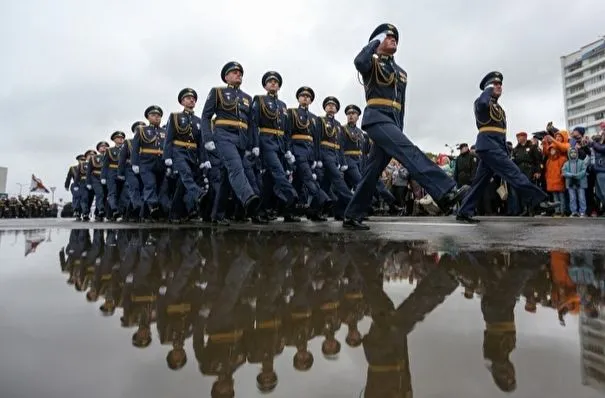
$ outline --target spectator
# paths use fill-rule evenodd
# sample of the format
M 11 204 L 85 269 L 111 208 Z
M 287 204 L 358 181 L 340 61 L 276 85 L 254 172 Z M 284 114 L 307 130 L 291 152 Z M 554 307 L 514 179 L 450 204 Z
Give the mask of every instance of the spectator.
M 393 170 L 392 190 L 395 197 L 397 205 L 405 209 L 406 203 L 406 198 L 408 190 L 409 177 L 409 173 L 407 169 L 398 163 L 397 164 L 398 167 Z
M 453 177 L 456 182 L 458 187 L 465 185 L 470 185 L 476 173 L 478 162 L 477 157 L 471 154 L 468 144 L 462 143 L 459 147 L 460 154 L 454 161 Z
M 605 134 L 605 125 L 602 124 L 602 130 L 600 135 L 594 136 L 590 144 L 592 150 L 591 155 L 592 159 L 591 164 L 592 169 L 596 176 L 596 195 L 603 204 L 605 201 L 605 146 L 604 142 Z
M 519 132 L 516 136 L 518 142 L 512 152 L 512 161 L 518 166 L 522 173 L 526 175 L 531 181 L 538 183 L 541 176 L 542 155 L 538 147 L 530 141 L 528 141 L 526 132 Z M 509 187 L 509 197 L 510 197 L 508 213 L 510 215 L 516 215 L 520 213 L 516 210 L 519 208 L 519 200 L 518 196 L 512 187 Z M 523 209 L 525 214 L 530 214 L 533 209 Z
M 547 192 L 551 194 L 554 201 L 560 202 L 559 209 L 554 213 L 557 215 L 563 215 L 565 212 L 565 183 L 562 174 L 562 169 L 563 165 L 566 161 L 566 154 L 569 147 L 567 131 L 556 131 L 554 140 L 550 135 L 545 136 L 543 142 L 543 149 L 547 157 L 545 170 L 546 176 L 546 184 Z
M 585 190 L 587 186 L 586 167 L 585 160 L 580 159 L 576 148 L 571 148 L 568 152 L 568 161 L 565 162 L 562 169 L 562 174 L 565 179 L 565 185 L 569 195 L 569 207 L 572 217 L 586 217 L 586 205 Z

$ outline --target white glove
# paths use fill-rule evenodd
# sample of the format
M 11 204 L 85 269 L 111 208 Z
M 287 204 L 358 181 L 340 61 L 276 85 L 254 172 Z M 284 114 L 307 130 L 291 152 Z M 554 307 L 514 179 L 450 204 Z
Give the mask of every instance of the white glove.
M 79 191 L 79 187 L 75 186 L 77 187 L 74 187 L 74 191 L 76 192 Z
M 106 185 L 107 182 L 106 179 L 102 179 L 100 180 L 102 185 Z
M 287 151 L 285 155 L 285 157 L 287 161 L 289 164 L 293 164 L 295 162 L 295 158 L 293 154 L 289 151 Z
M 164 160 L 164 162 L 165 166 L 170 167 L 174 164 L 173 163 L 172 159 L 168 158 Z
M 252 153 L 251 151 L 247 150 L 245 152 L 245 157 L 249 157 Z
M 203 180 L 205 184 L 208 184 L 209 182 L 208 178 L 204 178 L 204 180 Z
M 314 172 L 312 175 L 313 180 L 317 180 L 317 176 Z
M 291 170 L 286 170 L 286 175 L 289 176 L 293 173 L 292 172 Z
M 258 157 L 260 154 L 260 149 L 258 147 L 254 147 L 252 150 L 252 154 L 256 157 Z
M 317 161 L 317 168 L 321 168 L 319 169 L 323 168 L 323 164 L 322 161 Z
M 311 168 L 311 169 L 315 169 L 316 168 L 318 163 L 317 161 L 313 161 Z
M 92 185 L 88 184 L 87 183 L 86 187 L 88 190 L 92 190 Z
M 166 176 L 170 176 L 172 173 L 172 169 L 168 167 L 166 170 Z
M 211 163 L 209 162 L 211 161 L 206 161 L 201 164 L 200 163 L 200 168 L 203 169 L 211 169 L 212 167 Z
M 135 174 L 139 174 L 139 166 L 135 165 L 132 165 L 132 170 Z
M 118 179 L 123 181 L 124 179 L 125 181 L 125 176 L 121 175 L 118 175 L 117 177 Z
M 348 165 L 344 165 L 340 167 L 340 171 L 344 172 L 348 170 Z
M 372 40 L 379 40 L 380 44 L 381 43 L 386 39 L 387 35 L 385 32 L 383 32 L 374 37 Z
M 212 141 L 206 142 L 204 146 L 206 150 L 210 151 L 214 151 L 216 148 L 215 143 Z

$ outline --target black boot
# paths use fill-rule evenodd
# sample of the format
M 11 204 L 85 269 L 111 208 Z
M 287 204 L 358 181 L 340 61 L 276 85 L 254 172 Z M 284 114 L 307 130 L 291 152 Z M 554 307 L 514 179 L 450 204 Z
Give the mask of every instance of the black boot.
M 371 228 L 370 227 L 362 223 L 362 221 L 356 219 L 350 218 L 346 218 L 343 222 L 343 228 L 347 229 L 356 230 L 368 230 Z
M 436 203 L 440 210 L 446 215 L 451 214 L 452 208 L 457 202 L 461 201 L 466 194 L 469 190 L 471 186 L 464 185 L 458 189 L 455 188 L 453 189 L 437 201 Z

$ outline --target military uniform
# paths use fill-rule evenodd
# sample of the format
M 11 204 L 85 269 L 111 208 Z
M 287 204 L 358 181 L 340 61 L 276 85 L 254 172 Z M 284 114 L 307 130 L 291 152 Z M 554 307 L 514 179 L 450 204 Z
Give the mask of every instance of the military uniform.
M 351 193 L 344 180 L 342 173 L 348 169 L 341 146 L 343 133 L 341 124 L 334 117 L 334 115 L 327 114 L 318 118 L 316 127 L 318 131 L 317 136 L 320 140 L 319 144 L 320 148 L 320 158 L 323 169 L 323 176 L 320 185 L 326 193 L 333 192 L 339 200 L 334 208 L 334 214 L 337 219 L 342 219 L 346 209 L 352 197 Z M 340 104 L 337 98 L 329 96 L 324 99 L 322 106 L 324 110 L 329 103 L 336 105 L 336 113 L 340 108 Z
M 431 196 L 442 210 L 449 209 L 460 197 L 464 192 L 456 192 L 454 181 L 403 134 L 405 96 L 408 77 L 406 71 L 396 64 L 392 55 L 381 55 L 375 54 L 381 42 L 390 36 L 398 41 L 398 30 L 390 24 L 382 24 L 371 34 L 369 42 L 355 58 L 354 63 L 363 80 L 367 105 L 363 113 L 362 126 L 375 145 L 362 179 L 346 211 L 346 219 L 342 226 L 353 229 L 370 229 L 360 221 L 365 215 L 374 194 L 377 180 L 392 158 L 396 159 L 410 172 L 410 178 L 418 182 Z
M 320 160 L 320 150 L 319 146 L 320 140 L 316 135 L 318 131 L 316 130 L 317 117 L 309 111 L 308 107 L 300 105 L 300 107 L 288 109 L 286 136 L 295 159 L 295 169 L 294 173 L 295 183 L 298 187 L 298 191 L 299 197 L 303 197 L 303 188 L 309 197 L 307 203 L 309 207 L 308 218 L 314 221 L 324 221 L 328 220 L 322 214 L 327 204 L 331 203 L 331 200 L 326 193 L 321 188 L 317 180 L 316 168 L 318 167 Z M 315 95 L 313 90 L 309 87 L 303 86 L 298 89 L 296 93 L 296 98 L 305 95 L 310 97 L 310 101 L 313 102 Z
M 263 197 L 266 201 L 273 194 L 282 202 L 286 210 L 283 221 L 301 221 L 292 215 L 291 210 L 298 200 L 298 195 L 288 178 L 283 166 L 286 160 L 289 164 L 294 164 L 295 158 L 290 149 L 289 142 L 284 138 L 287 117 L 286 104 L 277 98 L 277 92 L 265 95 L 255 96 L 252 105 L 252 147 L 259 147 L 262 161 L 267 176 L 270 176 L 270 182 L 266 184 Z M 278 72 L 270 71 L 264 74 L 261 82 L 263 87 L 271 80 L 276 80 L 280 88 L 282 84 L 282 77 Z
M 510 159 L 506 141 L 506 116 L 504 111 L 498 103 L 498 97 L 493 95 L 494 91 L 493 85 L 502 83 L 503 77 L 500 72 L 491 72 L 483 78 L 480 84 L 481 95 L 476 100 L 474 104 L 475 117 L 478 130 L 476 145 L 476 153 L 480 161 L 473 181 L 471 190 L 462 203 L 457 216 L 457 220 L 475 223 L 479 221 L 470 218 L 474 213 L 478 199 L 483 195 L 492 178 L 496 174 L 501 177 L 514 188 L 528 208 L 534 208 L 539 205 L 545 208 L 552 208 L 557 204 L 545 202 L 548 197 L 538 186 L 534 184 L 524 175 L 516 164 Z
M 118 177 L 118 173 L 120 152 L 123 144 L 121 144 L 107 149 L 102 171 L 102 180 L 104 180 L 107 187 L 107 202 L 111 215 L 114 220 L 121 216 L 120 207 L 123 207 L 123 203 L 125 199 L 122 195 L 122 187 Z M 111 140 L 113 141 L 119 138 L 124 139 L 126 135 L 120 131 L 116 131 L 111 136 Z
M 164 144 L 166 137 L 166 131 L 158 125 L 154 125 L 150 124 L 149 126 L 139 126 L 136 131 L 132 143 L 132 151 L 131 156 L 132 168 L 135 173 L 140 175 L 143 187 L 143 201 L 146 208 L 142 209 L 141 218 L 145 218 L 147 214 L 152 218 L 158 218 L 160 211 L 160 203 L 159 196 L 166 172 L 166 168 L 162 159 Z M 158 106 L 153 105 L 148 107 L 145 111 L 145 117 L 147 118 L 153 113 L 157 114 L 161 117 L 163 113 L 162 109 Z
M 65 182 L 65 189 L 71 191 L 72 197 L 72 203 L 73 213 L 74 217 L 78 220 L 80 219 L 81 211 L 80 196 L 80 183 L 78 179 L 78 170 L 81 166 L 81 165 L 85 160 L 85 155 L 79 155 L 75 158 L 79 163 L 70 167 L 67 174 Z
M 96 148 L 100 153 L 93 155 L 88 162 L 88 166 L 86 180 L 86 186 L 88 190 L 94 192 L 95 204 L 95 219 L 98 221 L 102 221 L 105 216 L 105 189 L 101 175 L 104 161 L 105 151 L 103 147 L 106 149 L 110 145 L 106 142 L 102 141 L 97 144 Z
M 241 90 L 239 86 L 228 85 L 224 87 L 218 87 L 211 89 L 206 100 L 202 114 L 202 131 L 206 149 L 210 151 L 217 151 L 228 174 L 228 178 L 235 195 L 249 212 L 255 213 L 260 204 L 260 198 L 255 193 L 245 173 L 242 160 L 246 150 L 250 150 L 254 156 L 260 156 L 260 151 L 258 147 L 251 147 L 253 140 L 253 129 L 251 121 L 251 112 L 252 98 L 246 93 Z M 233 71 L 240 71 L 243 76 L 243 67 L 238 62 L 229 62 L 222 68 L 221 75 L 223 82 L 227 83 L 226 76 Z M 216 115 L 213 132 L 211 125 L 211 119 Z
M 89 173 L 90 159 L 94 156 L 96 156 L 96 152 L 93 150 L 89 150 L 85 152 L 85 160 L 80 163 L 77 170 L 76 179 L 79 183 L 80 201 L 80 205 L 81 213 L 83 221 L 88 221 L 90 218 L 90 213 L 91 197 L 92 195 L 91 190 L 92 186 L 89 188 L 87 181 L 87 177 Z
M 118 167 L 118 178 L 125 181 L 126 185 L 125 190 L 127 192 L 128 202 L 128 213 L 130 221 L 135 221 L 139 219 L 143 204 L 141 196 L 142 185 L 138 174 L 135 174 L 132 168 L 132 163 L 131 159 L 133 150 L 133 139 L 127 139 L 124 143 L 120 152 Z M 138 121 L 131 126 L 131 130 L 134 134 L 139 126 L 145 126 L 144 122 Z
M 170 219 L 175 220 L 177 216 L 174 202 L 183 200 L 188 213 L 197 215 L 199 203 L 206 193 L 200 183 L 202 169 L 210 166 L 203 146 L 202 127 L 202 120 L 194 114 L 192 109 L 185 109 L 181 112 L 175 112 L 171 114 L 166 128 L 167 133 L 164 151 L 164 159 L 166 167 L 171 167 L 179 173 L 179 179 L 173 199 Z M 185 88 L 179 92 L 178 100 L 180 104 L 185 97 L 193 97 L 197 102 L 197 93 L 192 88 Z

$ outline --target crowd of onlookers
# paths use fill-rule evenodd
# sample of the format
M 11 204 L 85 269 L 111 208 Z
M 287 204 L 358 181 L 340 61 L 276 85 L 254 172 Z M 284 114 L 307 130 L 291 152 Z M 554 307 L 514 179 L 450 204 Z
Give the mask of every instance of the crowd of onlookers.
M 528 178 L 550 195 L 552 200 L 560 201 L 561 205 L 551 214 L 541 213 L 545 215 L 583 217 L 589 216 L 596 217 L 603 214 L 605 198 L 605 121 L 600 126 L 600 133 L 588 137 L 583 127 L 575 127 L 571 132 L 560 130 L 549 123 L 544 131 L 532 134 L 530 138 L 526 132 L 516 133 L 516 143 L 507 142 L 511 158 Z M 423 205 L 426 200 L 425 193 L 417 183 L 409 178 L 409 172 L 393 159 L 383 174 L 383 180 L 397 198 L 398 204 L 404 208 L 403 215 L 419 215 L 430 214 L 429 207 Z M 507 215 L 512 216 L 533 214 L 533 209 L 522 209 L 520 198 L 513 188 L 495 176 L 477 208 L 477 215 Z M 471 183 L 476 172 L 479 161 L 475 153 L 474 147 L 466 144 L 458 144 L 458 156 L 440 154 L 434 159 L 460 186 Z

